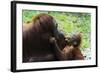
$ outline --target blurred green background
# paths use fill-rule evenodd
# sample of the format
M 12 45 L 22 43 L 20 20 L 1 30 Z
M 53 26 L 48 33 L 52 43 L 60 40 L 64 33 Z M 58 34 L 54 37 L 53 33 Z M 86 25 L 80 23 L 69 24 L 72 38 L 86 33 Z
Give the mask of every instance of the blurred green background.
M 58 29 L 65 34 L 69 34 L 69 35 L 73 33 L 81 33 L 82 35 L 82 43 L 81 47 L 84 51 L 86 48 L 90 48 L 90 42 L 91 28 L 91 17 L 90 13 L 86 13 L 72 12 L 66 12 L 52 11 L 41 11 L 37 10 L 39 11 L 33 10 L 24 10 L 23 9 L 22 14 L 23 23 L 26 23 L 31 21 L 33 17 L 37 15 L 37 14 L 44 13 L 51 15 L 56 20 L 58 24 Z

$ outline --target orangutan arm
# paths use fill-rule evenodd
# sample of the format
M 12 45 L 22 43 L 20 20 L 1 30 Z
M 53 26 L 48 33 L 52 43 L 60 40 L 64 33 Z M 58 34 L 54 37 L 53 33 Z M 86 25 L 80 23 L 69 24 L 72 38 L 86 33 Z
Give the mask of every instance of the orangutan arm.
M 73 56 L 75 60 L 84 60 L 84 58 L 83 54 L 82 54 L 80 49 L 79 48 L 75 48 L 73 51 Z

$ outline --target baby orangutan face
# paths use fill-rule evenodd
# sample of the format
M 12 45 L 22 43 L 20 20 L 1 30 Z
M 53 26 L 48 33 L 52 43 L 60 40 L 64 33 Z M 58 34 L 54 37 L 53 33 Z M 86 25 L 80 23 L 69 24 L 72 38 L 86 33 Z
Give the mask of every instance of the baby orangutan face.
M 74 48 L 79 48 L 81 44 L 81 34 L 75 34 L 69 37 L 65 37 L 67 38 L 65 40 L 66 44 L 65 48 L 67 48 L 71 50 L 76 49 Z

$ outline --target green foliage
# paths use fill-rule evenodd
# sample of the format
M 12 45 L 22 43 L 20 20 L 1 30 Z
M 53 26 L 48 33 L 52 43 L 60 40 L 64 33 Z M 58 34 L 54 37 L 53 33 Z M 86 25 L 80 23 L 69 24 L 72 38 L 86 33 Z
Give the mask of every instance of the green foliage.
M 65 35 L 68 34 L 77 33 L 75 32 L 80 33 L 82 34 L 82 46 L 83 50 L 85 48 L 90 48 L 90 39 L 91 27 L 90 29 L 91 25 L 90 27 L 91 23 L 91 15 L 88 13 L 80 13 L 76 12 L 78 13 L 72 12 L 65 12 L 51 11 L 41 11 L 27 10 L 23 10 L 22 15 L 23 13 L 23 23 L 26 23 L 32 20 L 32 16 L 33 17 L 38 14 L 43 13 L 49 14 L 49 15 L 53 16 L 56 21 L 57 21 L 58 25 L 58 29 L 64 33 Z

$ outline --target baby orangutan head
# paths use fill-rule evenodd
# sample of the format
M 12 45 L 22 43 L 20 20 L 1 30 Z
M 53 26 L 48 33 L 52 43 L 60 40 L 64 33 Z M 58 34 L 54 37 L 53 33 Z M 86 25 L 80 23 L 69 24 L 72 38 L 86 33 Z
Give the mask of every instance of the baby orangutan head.
M 82 54 L 80 49 L 81 45 L 82 38 L 81 34 L 73 34 L 72 36 L 68 37 L 66 37 L 65 42 L 66 40 L 66 45 L 64 49 L 63 50 L 64 54 L 65 53 L 68 60 L 83 60 L 84 58 L 83 54 Z
M 74 48 L 79 47 L 80 47 L 82 39 L 82 38 L 81 34 L 73 34 L 72 36 L 68 37 L 67 36 L 65 40 L 67 45 L 72 45 Z

